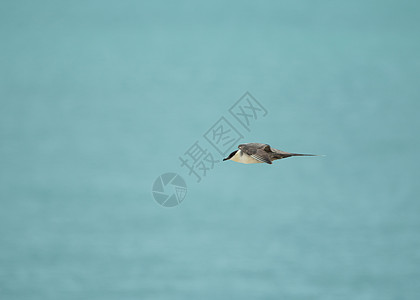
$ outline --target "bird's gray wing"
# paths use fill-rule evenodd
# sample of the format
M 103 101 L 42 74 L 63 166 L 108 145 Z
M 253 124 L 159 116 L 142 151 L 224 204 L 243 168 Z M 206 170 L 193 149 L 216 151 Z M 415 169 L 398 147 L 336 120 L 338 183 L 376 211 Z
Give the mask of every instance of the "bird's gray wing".
M 243 147 L 249 149 L 263 149 L 267 152 L 271 152 L 272 147 L 271 149 L 270 145 L 261 143 L 246 143 L 248 144 L 243 144 Z
M 253 143 L 251 144 L 247 144 L 242 147 L 242 151 L 246 154 L 259 161 L 264 162 L 270 164 L 272 164 L 269 154 L 265 149 L 266 146 L 270 147 L 269 146 L 265 144 L 258 144 L 258 146 L 254 145 L 257 143 Z
M 272 153 L 271 156 L 272 160 L 282 159 L 284 158 L 291 157 L 292 155 L 291 153 L 280 150 L 274 148 L 270 148 L 272 149 Z
M 268 164 L 272 164 L 272 162 L 269 155 L 266 151 L 262 149 L 258 149 L 256 153 L 250 156 L 253 158 L 259 161 L 264 162 Z
M 284 155 L 290 154 L 291 154 L 291 153 L 280 150 L 279 149 L 271 148 L 272 152 L 280 154 L 286 154 Z

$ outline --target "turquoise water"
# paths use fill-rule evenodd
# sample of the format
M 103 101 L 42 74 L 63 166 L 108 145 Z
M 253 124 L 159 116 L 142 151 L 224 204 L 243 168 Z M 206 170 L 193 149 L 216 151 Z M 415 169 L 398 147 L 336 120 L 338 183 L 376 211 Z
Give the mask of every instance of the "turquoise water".
M 419 4 L 415 1 L 326 1 L 206 2 L 74 1 L 70 3 L 51 1 L 5 1 L 0 12 L 0 135 L 0 299 L 407 299 L 418 299 L 420 292 L 420 212 L 418 176 L 419 124 Z M 263 142 L 285 151 L 322 154 L 327 156 L 284 159 L 273 164 L 244 165 L 229 161 L 217 163 L 199 183 L 180 164 L 179 158 L 197 140 L 210 149 L 202 136 L 248 90 L 267 110 L 267 115 L 253 123 L 250 133 L 236 124 L 244 137 L 240 142 Z M 164 172 L 178 172 L 188 184 L 188 195 L 179 206 L 164 209 L 153 200 L 151 191 L 154 180 Z

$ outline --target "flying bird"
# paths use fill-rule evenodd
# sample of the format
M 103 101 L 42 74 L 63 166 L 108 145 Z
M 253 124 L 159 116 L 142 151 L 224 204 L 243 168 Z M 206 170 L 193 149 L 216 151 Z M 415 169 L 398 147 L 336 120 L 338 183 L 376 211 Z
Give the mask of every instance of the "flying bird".
M 245 144 L 238 145 L 238 149 L 233 152 L 227 157 L 222 160 L 231 160 L 237 162 L 246 164 L 257 163 L 263 163 L 272 164 L 272 161 L 289 157 L 296 156 L 318 156 L 313 154 L 304 154 L 290 153 L 286 152 L 273 148 L 269 144 L 255 143 L 249 143 Z

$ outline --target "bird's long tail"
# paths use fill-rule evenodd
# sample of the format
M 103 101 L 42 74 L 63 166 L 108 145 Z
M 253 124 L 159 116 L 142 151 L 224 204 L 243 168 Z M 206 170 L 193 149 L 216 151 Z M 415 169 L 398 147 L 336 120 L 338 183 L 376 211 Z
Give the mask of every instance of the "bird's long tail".
M 304 154 L 294 153 L 290 153 L 290 156 L 319 156 L 321 155 L 309 154 Z
M 320 156 L 322 155 L 307 154 L 291 153 L 276 153 L 273 157 L 274 160 L 287 158 L 295 156 Z

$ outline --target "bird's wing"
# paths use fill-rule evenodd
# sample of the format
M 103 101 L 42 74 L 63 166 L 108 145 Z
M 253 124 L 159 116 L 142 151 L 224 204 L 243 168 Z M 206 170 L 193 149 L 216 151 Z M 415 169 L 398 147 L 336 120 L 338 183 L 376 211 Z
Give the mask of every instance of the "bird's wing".
M 250 156 L 253 158 L 259 161 L 264 162 L 268 164 L 272 164 L 272 162 L 269 155 L 266 151 L 262 149 L 258 149 L 256 153 Z
M 251 143 L 253 144 L 247 144 L 242 147 L 242 151 L 246 154 L 259 161 L 264 162 L 270 164 L 272 164 L 270 157 L 268 153 L 265 149 L 269 145 L 263 144 L 257 144 L 258 146 L 256 147 L 256 143 Z
M 291 153 L 280 150 L 279 149 L 271 148 L 272 152 L 280 154 L 286 154 L 284 155 L 290 154 L 291 154 Z
M 251 149 L 263 149 L 267 152 L 271 152 L 271 148 L 268 144 L 258 143 L 246 143 L 248 144 L 243 144 L 244 146 L 244 148 Z

